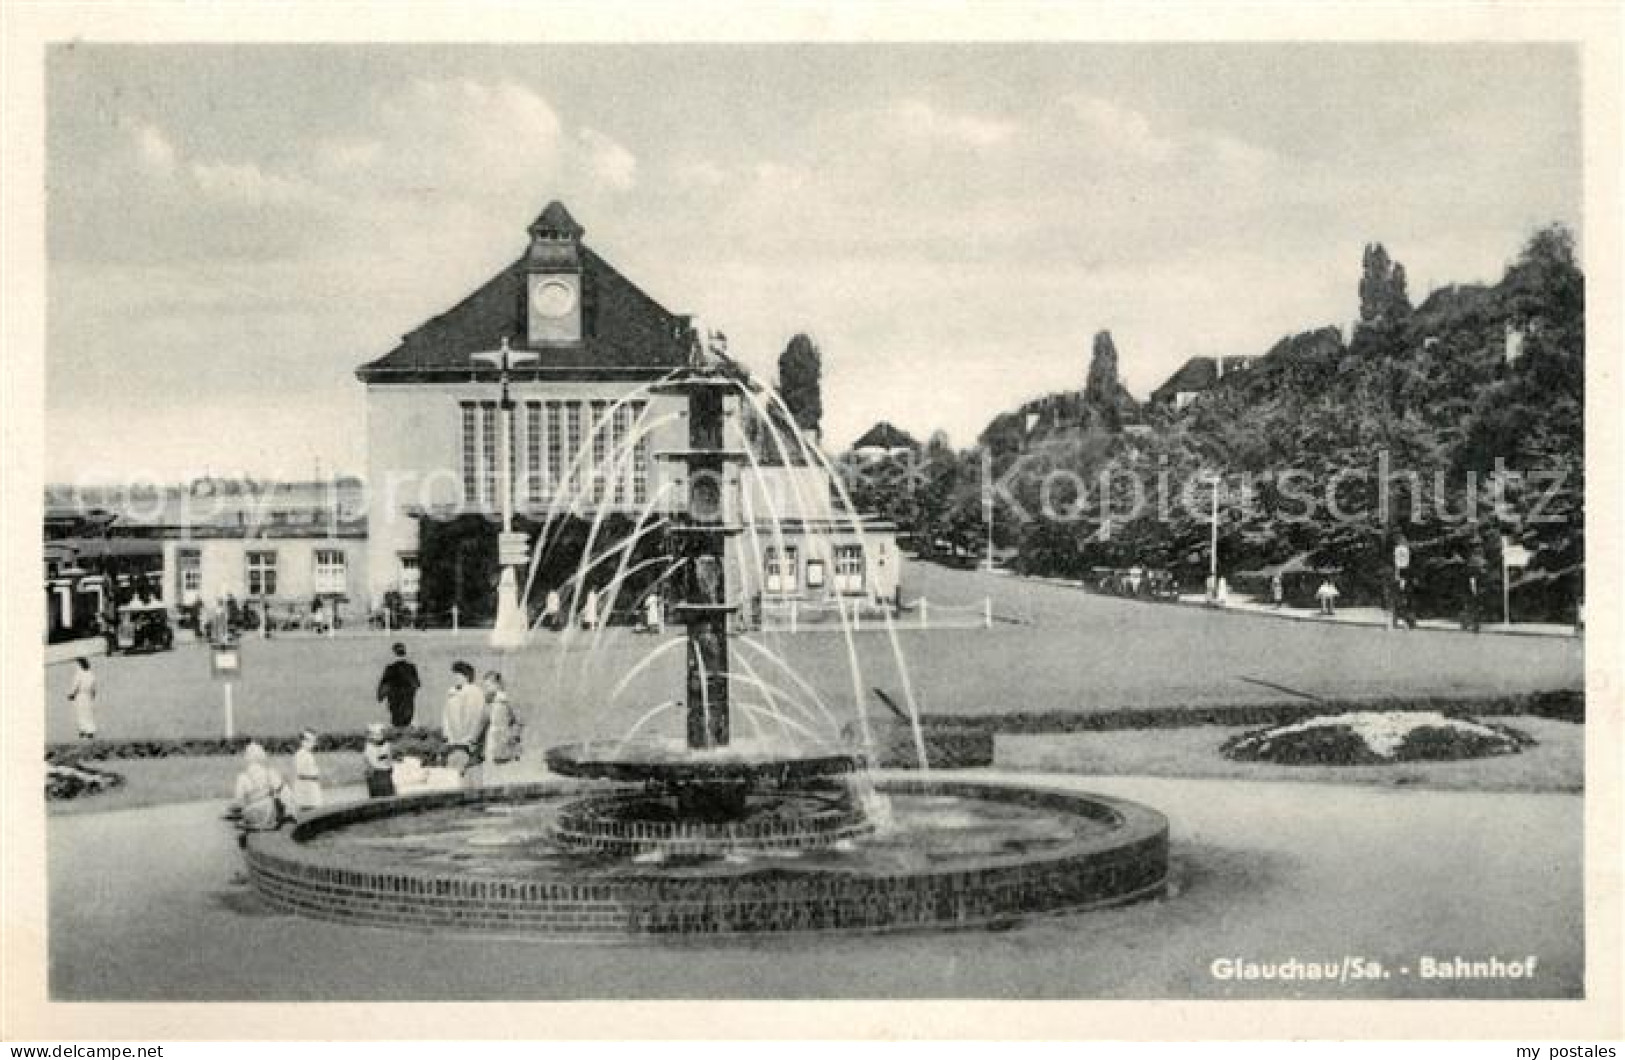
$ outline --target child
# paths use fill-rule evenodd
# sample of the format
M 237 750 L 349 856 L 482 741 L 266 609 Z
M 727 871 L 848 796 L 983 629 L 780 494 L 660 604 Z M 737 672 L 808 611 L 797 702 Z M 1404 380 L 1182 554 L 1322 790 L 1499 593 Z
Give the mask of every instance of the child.
M 501 673 L 489 671 L 484 675 L 482 686 L 487 702 L 489 717 L 485 738 L 484 759 L 490 764 L 489 769 L 494 774 L 501 772 L 500 767 L 519 759 L 519 727 L 507 695 Z
M 364 750 L 365 771 L 369 796 L 374 798 L 389 797 L 396 795 L 393 780 L 393 751 L 385 736 L 385 726 L 381 723 L 371 723 L 368 727 L 368 735 Z
M 296 815 L 302 818 L 312 811 L 321 807 L 323 802 L 320 774 L 315 755 L 317 735 L 307 728 L 301 734 L 301 744 L 294 757 L 294 770 L 295 774 L 294 793 Z

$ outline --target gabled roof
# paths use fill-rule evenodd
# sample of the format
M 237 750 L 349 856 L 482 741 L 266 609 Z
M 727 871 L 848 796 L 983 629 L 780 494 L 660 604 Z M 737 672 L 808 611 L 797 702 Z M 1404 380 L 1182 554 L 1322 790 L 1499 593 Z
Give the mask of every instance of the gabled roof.
M 1153 400 L 1164 400 L 1182 392 L 1198 392 L 1208 390 L 1217 381 L 1217 370 L 1214 358 L 1205 356 L 1191 358 L 1151 394 Z
M 1164 383 L 1151 394 L 1151 401 L 1169 401 L 1182 392 L 1202 392 L 1210 389 L 1218 383 L 1221 377 L 1218 367 L 1221 359 L 1208 356 L 1200 356 L 1191 358 Z M 1226 375 L 1230 372 L 1244 370 L 1252 364 L 1253 359 L 1244 355 L 1222 357 Z
M 881 449 L 886 450 L 917 449 L 919 444 L 913 437 L 886 421 L 880 421 L 853 443 L 852 449 Z
M 514 378 L 612 376 L 616 378 L 656 377 L 687 362 L 689 350 L 689 322 L 661 306 L 585 245 L 580 247 L 582 339 L 579 343 L 535 347 L 540 359 L 514 370 Z M 516 348 L 527 347 L 526 292 L 527 259 L 522 256 L 446 311 L 409 332 L 393 350 L 357 369 L 357 376 L 366 384 L 483 378 L 495 375 L 495 368 L 470 360 L 472 353 L 498 349 L 506 336 Z M 582 230 L 561 204 L 551 203 L 533 225 L 566 234 Z

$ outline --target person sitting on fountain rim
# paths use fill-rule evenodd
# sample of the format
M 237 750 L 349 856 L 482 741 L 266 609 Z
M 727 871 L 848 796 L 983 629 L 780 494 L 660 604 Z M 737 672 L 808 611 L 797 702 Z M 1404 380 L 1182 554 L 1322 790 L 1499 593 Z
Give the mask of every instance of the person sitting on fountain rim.
M 458 661 L 452 665 L 453 683 L 448 693 L 443 723 L 443 734 L 448 747 L 446 766 L 458 772 L 470 786 L 478 783 L 477 771 L 481 758 L 485 734 L 489 719 L 484 691 L 474 683 L 475 670 L 468 662 Z
M 376 722 L 368 724 L 368 734 L 363 749 L 365 774 L 369 797 L 378 798 L 396 795 L 393 779 L 394 756 L 393 750 L 386 737 L 384 724 Z
M 271 831 L 279 828 L 288 815 L 286 805 L 288 791 L 281 774 L 269 764 L 267 753 L 258 742 L 250 742 L 244 750 L 244 769 L 236 779 L 234 805 L 242 831 Z

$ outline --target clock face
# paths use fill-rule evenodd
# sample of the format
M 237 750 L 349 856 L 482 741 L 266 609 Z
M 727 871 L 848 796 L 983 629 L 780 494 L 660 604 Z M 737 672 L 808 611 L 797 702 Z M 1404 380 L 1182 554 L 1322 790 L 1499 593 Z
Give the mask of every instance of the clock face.
M 572 284 L 559 279 L 550 279 L 537 282 L 533 287 L 531 293 L 531 305 L 533 312 L 542 317 L 551 318 L 563 317 L 573 309 L 576 303 L 576 293 Z

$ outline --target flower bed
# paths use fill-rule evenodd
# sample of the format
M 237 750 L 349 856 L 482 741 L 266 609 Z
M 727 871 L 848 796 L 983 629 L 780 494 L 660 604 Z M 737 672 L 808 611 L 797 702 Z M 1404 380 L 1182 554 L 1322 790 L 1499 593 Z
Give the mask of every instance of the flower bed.
M 299 735 L 286 736 L 244 736 L 231 739 L 214 738 L 148 739 L 106 741 L 92 740 L 50 746 L 46 752 L 47 763 L 73 766 L 82 761 L 237 755 L 251 742 L 259 742 L 270 755 L 290 755 L 299 748 Z M 442 734 L 435 730 L 415 727 L 391 736 L 391 745 L 397 757 L 416 756 L 427 762 L 440 762 L 447 749 Z M 316 751 L 361 751 L 366 741 L 365 731 L 319 734 Z
M 47 800 L 73 799 L 81 796 L 98 794 L 123 784 L 124 778 L 119 774 L 77 765 L 48 764 L 46 769 L 45 792 Z
M 1503 725 L 1486 723 L 1464 716 L 1428 711 L 1359 711 L 1317 716 L 1297 722 L 1232 736 L 1221 748 L 1221 753 L 1234 760 L 1267 762 L 1286 765 L 1372 765 L 1420 761 L 1452 761 L 1516 753 L 1535 742 L 1528 735 Z

